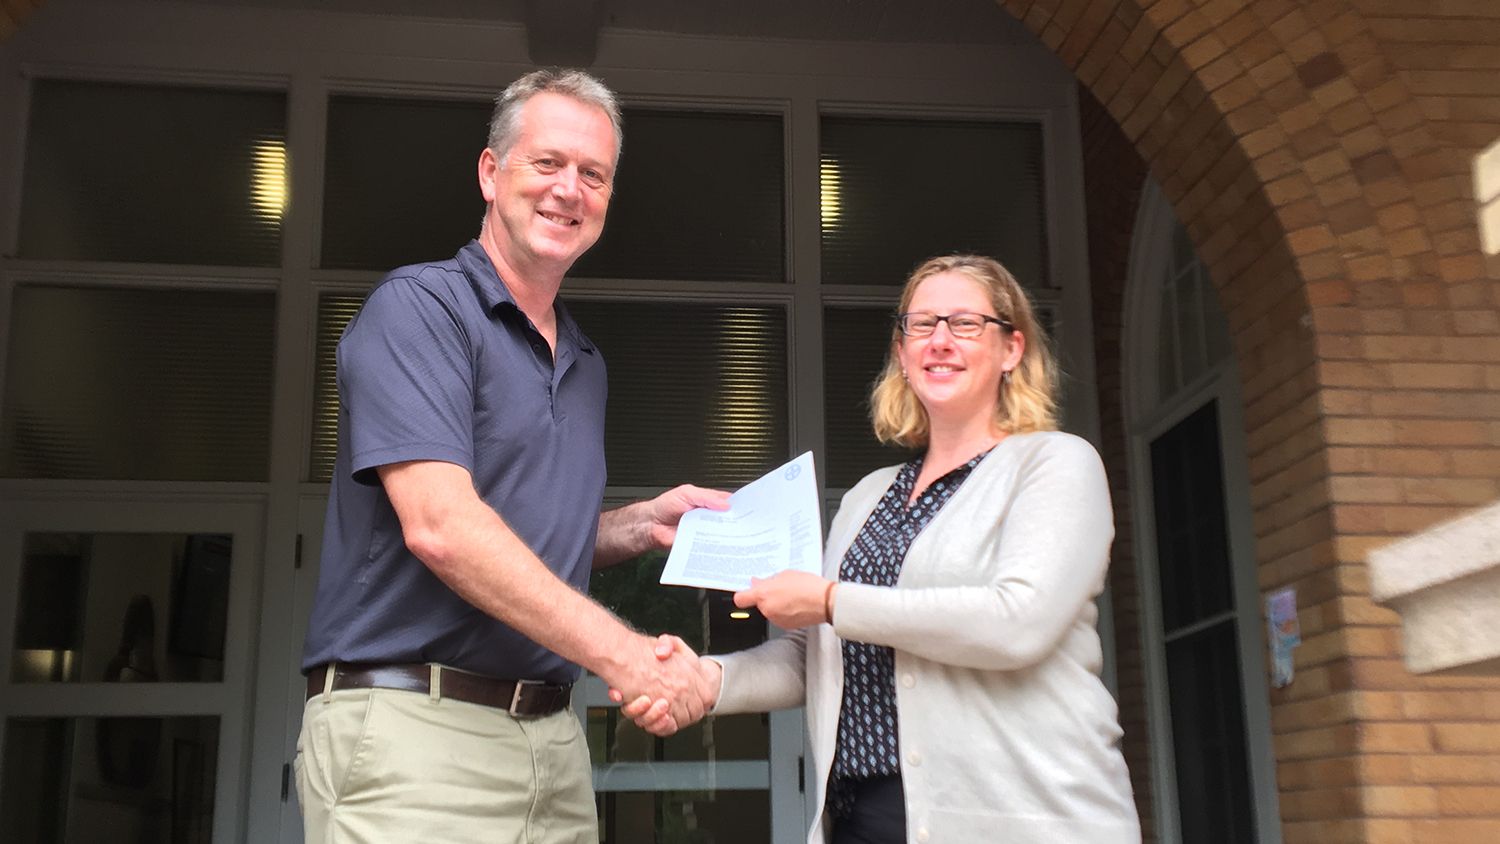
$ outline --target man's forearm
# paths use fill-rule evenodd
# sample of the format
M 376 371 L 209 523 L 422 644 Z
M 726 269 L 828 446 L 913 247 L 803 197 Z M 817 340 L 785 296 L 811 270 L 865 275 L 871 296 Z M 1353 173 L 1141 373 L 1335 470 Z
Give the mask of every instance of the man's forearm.
M 635 557 L 657 547 L 652 541 L 644 512 L 645 502 L 637 502 L 626 506 L 604 511 L 600 515 L 592 565 L 596 569 L 605 568 Z

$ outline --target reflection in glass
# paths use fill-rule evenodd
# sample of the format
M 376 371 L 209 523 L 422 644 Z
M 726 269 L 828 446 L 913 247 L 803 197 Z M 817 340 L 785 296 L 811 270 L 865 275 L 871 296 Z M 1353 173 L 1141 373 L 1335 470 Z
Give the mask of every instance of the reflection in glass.
M 223 535 L 32 533 L 25 535 L 12 679 L 19 682 L 221 682 L 233 539 Z
M 661 792 L 611 792 L 598 794 L 601 844 L 639 844 L 646 841 L 662 844 L 760 844 L 771 840 L 769 802 L 769 793 L 763 790 L 719 790 L 706 792 L 669 791 Z
M 658 738 L 640 729 L 631 720 L 621 717 L 618 706 L 588 708 L 586 728 L 591 760 L 596 765 L 623 763 L 735 761 L 768 759 L 769 749 L 768 716 L 763 713 L 709 717 L 664 739 Z
M 126 842 L 150 844 L 206 844 L 211 840 L 217 765 L 218 717 L 102 718 L 14 718 L 7 720 L 3 767 L 0 771 L 0 840 L 19 842 Z
M 650 552 L 628 562 L 593 572 L 589 594 L 638 630 L 653 634 L 668 632 L 680 636 L 698 653 L 727 653 L 751 647 L 766 640 L 766 619 L 754 610 L 745 618 L 730 617 L 736 610 L 729 592 L 659 584 L 666 557 L 665 552 Z M 660 740 L 636 728 L 628 719 L 618 719 L 618 708 L 590 708 L 586 725 L 594 764 L 623 762 L 744 760 L 767 759 L 769 749 L 766 717 L 762 714 L 714 717 Z

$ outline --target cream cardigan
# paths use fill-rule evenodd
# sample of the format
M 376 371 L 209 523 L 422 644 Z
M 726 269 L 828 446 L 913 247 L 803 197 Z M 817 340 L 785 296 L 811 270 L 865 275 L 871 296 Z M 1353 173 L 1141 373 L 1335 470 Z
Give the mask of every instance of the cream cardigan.
M 1093 600 L 1103 588 L 1113 527 L 1106 477 L 1098 455 L 1086 440 L 1053 432 L 1008 436 L 984 459 L 910 547 L 895 588 L 846 583 L 838 587 L 834 623 L 805 628 L 737 654 L 713 657 L 725 667 L 716 715 L 805 706 L 815 775 L 812 844 L 823 844 L 828 830 L 824 804 L 842 697 L 841 637 L 894 647 L 899 740 L 909 842 L 953 844 L 1124 844 L 1141 838 L 1120 740 L 1116 704 L 1098 677 L 1103 661 Z M 843 555 L 900 468 L 887 466 L 868 475 L 846 494 L 830 529 L 824 564 L 825 576 L 836 577 Z

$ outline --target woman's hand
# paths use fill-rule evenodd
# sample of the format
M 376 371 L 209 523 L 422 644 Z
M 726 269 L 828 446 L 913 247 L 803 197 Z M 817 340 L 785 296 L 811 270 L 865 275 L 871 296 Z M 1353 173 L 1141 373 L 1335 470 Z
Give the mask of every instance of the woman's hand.
M 679 637 L 669 634 L 661 634 L 656 641 L 655 653 L 657 658 L 664 661 L 679 653 L 695 660 L 701 680 L 703 711 L 707 714 L 717 702 L 722 680 L 722 666 L 716 661 L 706 657 L 700 657 Z M 621 706 L 621 713 L 643 730 L 657 736 L 670 736 L 683 727 L 689 726 L 693 722 L 680 723 L 672 716 L 666 700 L 654 700 L 647 696 L 643 695 Z M 610 688 L 607 695 L 613 702 L 623 703 L 623 695 L 618 689 Z
M 833 602 L 837 591 L 835 582 L 807 572 L 787 570 L 766 579 L 752 579 L 751 588 L 734 593 L 734 603 L 741 608 L 756 607 L 771 622 L 784 629 L 791 630 L 831 621 Z

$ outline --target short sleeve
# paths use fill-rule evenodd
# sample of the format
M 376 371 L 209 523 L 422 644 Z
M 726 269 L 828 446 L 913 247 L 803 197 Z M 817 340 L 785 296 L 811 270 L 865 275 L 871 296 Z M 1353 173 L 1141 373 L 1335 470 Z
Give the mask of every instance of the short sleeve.
M 473 365 L 467 335 L 453 308 L 444 302 L 440 292 L 422 284 L 418 277 L 390 278 L 375 289 L 351 323 L 337 347 L 337 375 L 343 411 L 341 437 L 348 438 L 349 470 L 356 481 L 370 485 L 378 482 L 374 470 L 381 465 L 414 460 L 436 460 L 473 468 Z

